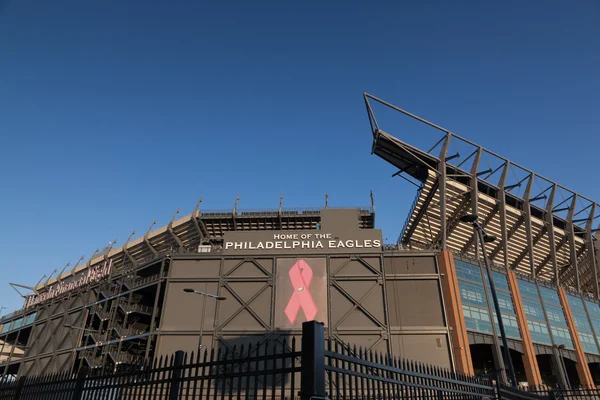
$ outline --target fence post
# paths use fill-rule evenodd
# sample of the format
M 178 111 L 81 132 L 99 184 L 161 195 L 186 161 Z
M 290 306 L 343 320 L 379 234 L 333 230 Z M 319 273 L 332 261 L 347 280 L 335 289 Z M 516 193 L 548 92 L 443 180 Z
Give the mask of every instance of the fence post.
M 185 353 L 181 350 L 175 352 L 174 364 L 174 368 L 170 387 L 169 400 L 177 400 L 179 395 L 179 388 L 182 376 L 183 366 Z
M 313 398 L 318 398 L 322 399 L 326 396 L 325 389 L 325 349 L 324 324 L 316 321 L 309 321 L 302 324 L 302 349 L 301 354 L 302 359 L 301 363 L 302 367 L 301 374 L 301 391 L 300 395 L 302 400 L 310 400 Z
M 79 369 L 79 370 L 77 375 L 73 392 L 72 400 L 81 400 L 82 398 L 86 380 L 88 372 L 88 368 L 84 366 Z
M 17 384 L 16 390 L 14 396 L 14 400 L 19 400 L 21 393 L 22 390 L 25 383 L 25 377 L 19 377 L 17 383 Z

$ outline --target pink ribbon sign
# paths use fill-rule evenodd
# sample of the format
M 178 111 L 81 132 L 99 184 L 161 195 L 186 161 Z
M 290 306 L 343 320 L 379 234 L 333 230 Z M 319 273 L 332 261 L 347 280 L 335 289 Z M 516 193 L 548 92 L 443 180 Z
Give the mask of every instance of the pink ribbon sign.
M 293 265 L 289 271 L 289 277 L 293 287 L 294 291 L 284 311 L 291 324 L 294 324 L 300 310 L 302 308 L 307 321 L 313 320 L 317 313 L 318 309 L 308 289 L 310 285 L 313 276 L 313 272 L 310 266 L 303 260 L 299 260 Z

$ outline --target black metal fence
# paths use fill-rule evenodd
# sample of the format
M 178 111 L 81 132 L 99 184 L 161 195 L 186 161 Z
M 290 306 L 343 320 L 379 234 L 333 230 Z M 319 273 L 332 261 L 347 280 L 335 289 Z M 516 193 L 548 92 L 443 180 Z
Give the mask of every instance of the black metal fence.
M 502 385 L 496 385 L 490 378 L 465 376 L 437 367 L 400 359 L 364 349 L 349 346 L 334 340 L 325 341 L 323 325 L 314 321 L 303 324 L 301 351 L 295 341 L 272 340 L 253 345 L 242 345 L 215 352 L 214 350 L 188 355 L 182 352 L 155 361 L 153 365 L 120 372 L 81 369 L 78 374 L 63 373 L 38 377 L 22 377 L 11 382 L 0 383 L 0 400 L 26 400 L 157 399 L 248 400 L 355 400 L 438 399 L 549 399 L 600 399 L 597 391 L 577 392 L 577 396 L 566 392 L 552 392 L 544 396 L 524 392 Z

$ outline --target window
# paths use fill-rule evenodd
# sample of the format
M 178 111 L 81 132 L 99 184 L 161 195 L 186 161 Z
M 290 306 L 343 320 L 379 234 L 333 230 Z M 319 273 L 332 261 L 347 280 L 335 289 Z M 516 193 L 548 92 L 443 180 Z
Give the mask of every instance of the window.
M 545 323 L 534 321 L 528 320 L 528 326 L 533 342 L 543 344 L 551 345 L 551 341 L 548 330 L 547 326 Z

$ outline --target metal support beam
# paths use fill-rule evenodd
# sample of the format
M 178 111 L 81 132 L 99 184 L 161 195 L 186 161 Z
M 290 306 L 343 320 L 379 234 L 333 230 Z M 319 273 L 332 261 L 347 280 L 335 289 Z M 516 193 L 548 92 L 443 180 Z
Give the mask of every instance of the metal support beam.
M 171 235 L 174 239 L 179 247 L 182 249 L 184 248 L 184 245 L 180 238 L 176 235 L 172 228 L 175 218 L 180 212 L 180 208 L 178 208 L 171 219 L 167 226 L 167 230 Z
M 586 225 L 586 231 L 587 233 L 586 238 L 589 254 L 591 266 L 590 267 L 592 271 L 592 286 L 594 295 L 596 300 L 600 299 L 600 290 L 598 280 L 598 260 L 596 254 L 596 249 L 594 237 L 592 232 L 596 209 L 596 203 L 592 203 L 592 207 L 590 211 Z
M 512 237 L 518 230 L 525 220 L 525 216 L 521 215 L 507 233 L 507 238 L 505 239 L 509 242 Z M 495 260 L 493 259 L 497 256 L 501 249 L 504 249 L 504 245 L 502 243 L 498 243 L 496 246 L 492 251 L 489 256 L 490 260 Z
M 550 243 L 551 251 L 544 259 L 536 269 L 536 276 L 540 274 L 540 273 L 547 264 L 552 261 L 552 266 L 555 276 L 555 283 L 559 281 L 559 276 L 558 267 L 556 259 L 556 253 L 558 253 L 567 242 L 567 237 L 566 235 L 561 238 L 559 243 L 557 244 L 553 242 Z M 554 240 L 554 236 L 552 232 L 552 236 Z
M 529 256 L 529 261 L 530 273 L 533 278 L 535 278 L 534 244 L 533 237 L 531 215 L 531 206 L 530 202 L 534 178 L 534 174 L 530 174 L 524 194 L 523 213 L 526 232 L 526 246 L 527 252 Z
M 132 263 L 136 268 L 138 264 L 136 259 L 130 254 L 127 248 L 130 240 L 133 235 L 135 235 L 136 231 L 134 230 L 129 236 L 127 240 L 125 242 L 122 248 L 125 255 Z
M 420 221 L 425 214 L 430 204 L 434 197 L 436 192 L 439 185 L 440 180 L 436 178 L 436 180 L 427 196 L 422 205 L 417 213 L 414 221 L 410 225 L 406 231 L 403 241 L 405 243 L 409 243 L 412 235 L 417 227 Z
M 570 249 L 570 255 L 571 267 L 574 268 L 575 274 L 575 278 L 576 288 L 579 292 L 581 289 L 580 280 L 577 256 L 577 250 L 575 238 L 574 227 L 573 221 L 577 202 L 578 195 L 573 193 L 572 199 L 567 218 L 567 227 L 566 225 L 569 241 Z
M 149 234 L 152 229 L 156 223 L 158 221 L 154 220 L 145 234 L 143 238 L 144 243 L 146 243 L 146 244 L 154 255 L 156 257 L 160 256 L 159 255 L 159 252 L 152 246 L 149 240 Z
M 440 182 L 438 189 L 439 189 L 440 203 L 440 225 L 441 223 L 440 231 L 442 234 L 440 242 L 441 248 L 444 251 L 447 247 L 447 209 L 446 211 L 447 203 L 446 194 L 447 186 L 446 188 L 447 180 L 447 168 L 445 160 L 446 160 L 451 134 L 447 133 L 440 153 L 438 165 L 439 180 Z
M 460 204 L 456 208 L 448 220 L 446 225 L 447 229 L 446 237 L 449 237 L 460 223 L 460 217 L 467 212 L 471 205 L 470 194 L 465 194 Z M 440 230 L 434 239 L 432 243 L 438 243 L 441 239 L 443 234 L 442 230 Z
M 483 150 L 480 146 L 476 151 L 475 157 L 471 169 L 470 174 L 469 183 L 471 190 L 471 209 L 473 215 L 479 215 L 479 195 L 478 180 L 479 168 L 481 157 Z M 479 235 L 473 235 L 472 238 L 474 237 L 476 242 L 475 245 L 475 249 L 479 248 Z M 476 259 L 479 260 L 479 250 L 475 251 Z
M 486 227 L 493 219 L 498 212 L 500 208 L 498 202 L 485 219 L 481 224 L 484 229 L 486 228 Z M 463 254 L 467 253 L 467 252 L 472 245 L 478 241 L 477 236 L 477 234 L 473 234 L 471 237 L 465 244 L 461 249 L 460 253 Z M 476 250 L 475 253 L 478 253 L 478 250 Z
M 500 208 L 499 209 L 500 215 L 501 235 L 501 239 L 503 259 L 503 266 L 507 268 L 509 264 L 508 251 L 508 241 L 509 239 L 508 234 L 506 204 L 506 185 L 507 177 L 510 166 L 510 162 L 506 161 L 503 168 L 499 183 L 499 190 L 497 193 L 499 197 L 498 199 Z
M 525 258 L 526 255 L 530 254 L 530 259 L 531 257 L 530 250 L 527 246 L 517 257 L 515 261 L 513 263 L 510 268 L 512 269 L 516 269 L 521 261 Z M 534 248 L 537 244 L 546 233 L 547 231 L 547 225 L 544 225 L 533 239 L 532 244 Z M 533 276 L 535 276 L 535 270 L 532 275 Z
M 557 188 L 557 184 L 553 184 L 550 193 L 547 203 L 545 216 L 546 220 L 548 235 L 550 249 L 550 253 L 537 269 L 536 272 L 536 276 L 541 271 L 542 271 L 548 261 L 551 261 L 554 274 L 554 282 L 556 286 L 559 286 L 559 279 L 557 257 L 557 251 L 554 232 L 554 225 L 553 206 Z

